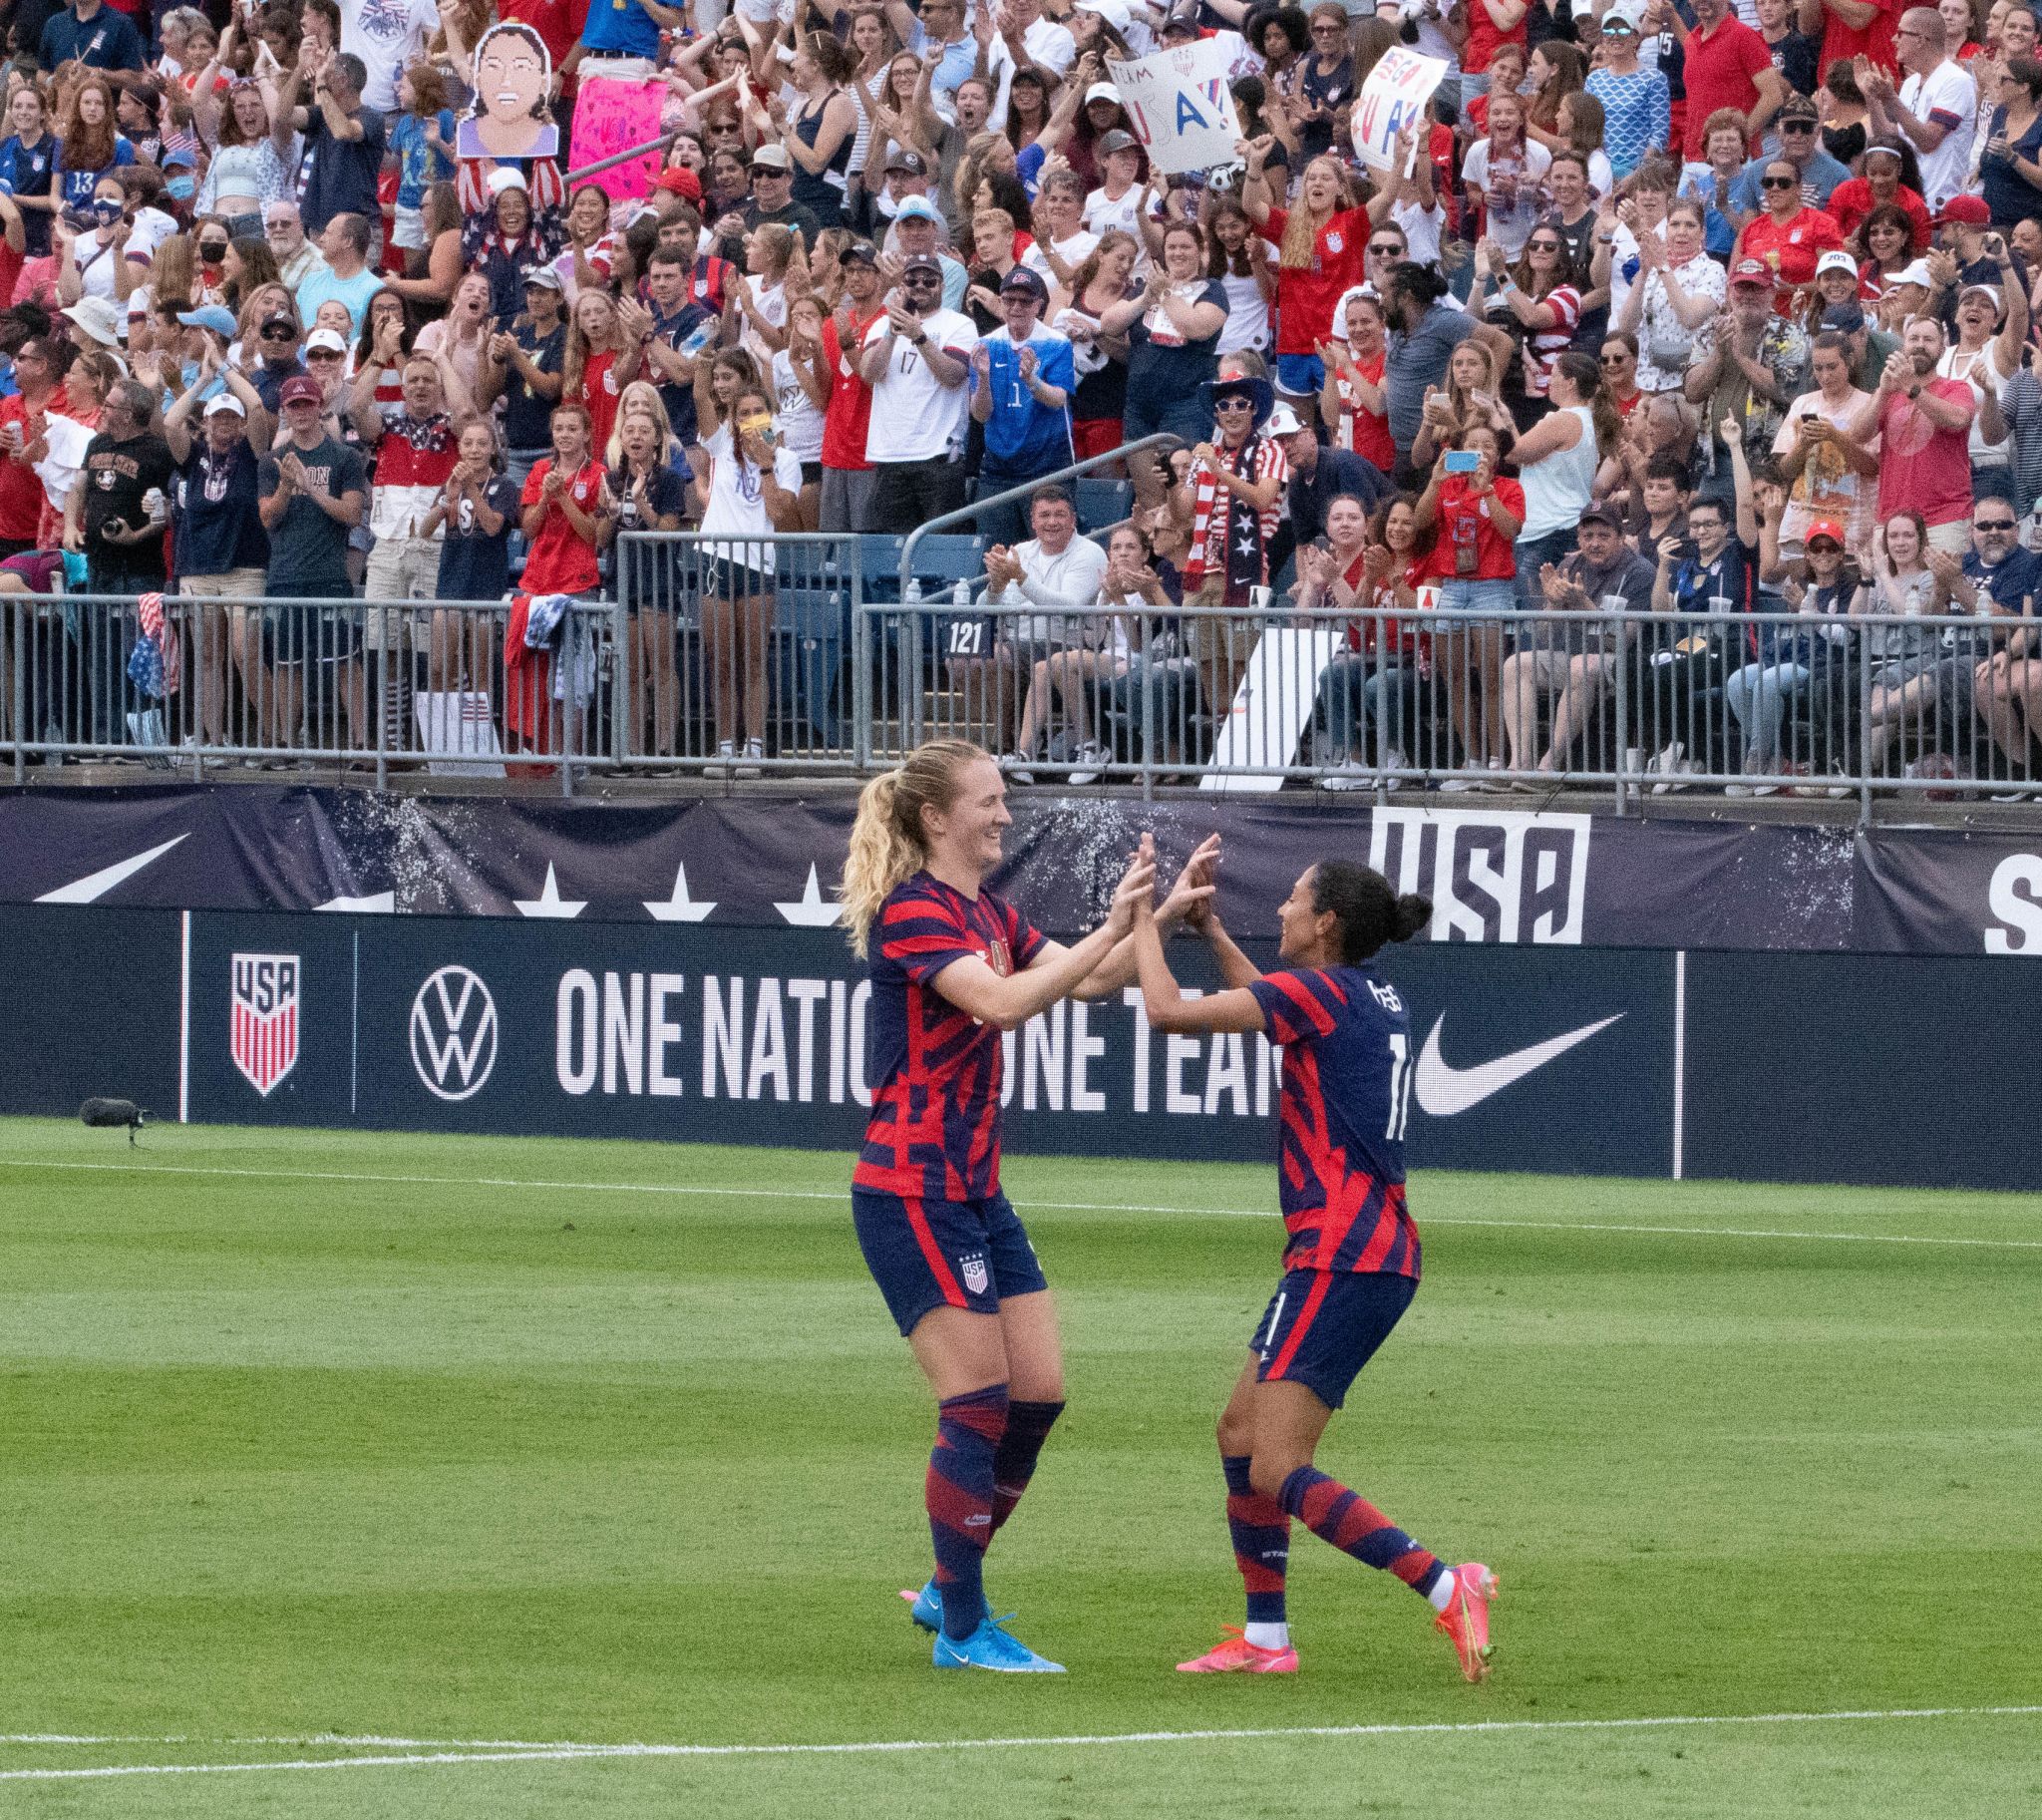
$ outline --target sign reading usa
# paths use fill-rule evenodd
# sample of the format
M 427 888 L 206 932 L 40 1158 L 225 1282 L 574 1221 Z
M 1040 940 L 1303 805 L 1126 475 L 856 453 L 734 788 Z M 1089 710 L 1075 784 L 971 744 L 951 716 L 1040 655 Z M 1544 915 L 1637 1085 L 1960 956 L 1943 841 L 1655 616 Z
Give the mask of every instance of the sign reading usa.
M 298 954 L 236 952 L 232 955 L 229 1013 L 229 1052 L 235 1068 L 265 1100 L 294 1067 L 299 1054 L 299 1011 L 302 968 Z

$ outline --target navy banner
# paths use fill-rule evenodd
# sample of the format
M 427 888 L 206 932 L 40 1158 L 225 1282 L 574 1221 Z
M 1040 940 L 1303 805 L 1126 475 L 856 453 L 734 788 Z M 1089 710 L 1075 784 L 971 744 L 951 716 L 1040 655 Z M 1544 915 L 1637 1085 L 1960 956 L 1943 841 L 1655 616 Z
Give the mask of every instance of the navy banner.
M 851 795 L 705 798 L 638 807 L 553 799 L 384 798 L 353 790 L 171 786 L 115 790 L 52 787 L 0 793 L 0 902 L 82 903 L 227 910 L 348 910 L 611 922 L 785 928 L 827 924 L 854 807 Z M 998 883 L 1046 929 L 1068 934 L 1097 915 L 1139 832 L 1153 828 L 1168 856 L 1183 856 L 1215 828 L 1227 843 L 1222 892 L 1230 914 L 1245 925 L 1267 918 L 1300 871 L 1326 856 L 1362 859 L 1438 905 L 1435 940 L 1532 945 L 1843 949 L 1853 946 L 1861 866 L 1848 833 L 1816 828 L 1629 819 L 1501 807 L 1375 809 L 1325 802 L 1055 800 L 1030 793 L 1015 800 L 1009 864 Z
M 0 1061 L 0 1112 L 72 1113 L 87 1094 L 119 1095 L 193 1121 L 788 1144 L 844 1150 L 847 1176 L 865 1110 L 863 980 L 835 931 L 392 916 L 290 916 L 37 909 L 0 911 L 0 927 L 23 982 L 16 1038 Z M 2042 1012 L 2042 973 L 1977 958 L 1659 952 L 1555 944 L 1415 944 L 1393 950 L 1385 968 L 1410 1005 L 1416 1045 L 1410 1140 L 1418 1167 L 2019 1188 L 2042 1185 L 2042 1135 L 2018 1120 L 1996 1122 L 1988 1140 L 1975 1115 L 1981 1091 L 2032 1074 L 2027 1041 Z M 1277 1063 L 1260 1037 L 1167 1037 L 1148 1031 L 1136 992 L 1063 1005 L 1007 1038 L 1006 1141 L 1011 1151 L 1255 1161 L 1273 1158 Z M 1173 949 L 1191 981 L 1204 955 L 1190 939 Z

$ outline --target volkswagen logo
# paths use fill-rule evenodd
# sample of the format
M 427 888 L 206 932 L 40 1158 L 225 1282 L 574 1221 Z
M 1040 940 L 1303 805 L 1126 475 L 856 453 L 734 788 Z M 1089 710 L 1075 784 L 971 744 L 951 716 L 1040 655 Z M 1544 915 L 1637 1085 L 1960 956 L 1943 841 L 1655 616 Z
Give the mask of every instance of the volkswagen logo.
M 437 969 L 420 987 L 410 1012 L 410 1050 L 417 1074 L 428 1091 L 446 1101 L 464 1101 L 481 1090 L 493 1072 L 498 1050 L 498 1016 L 492 995 L 480 975 L 458 963 Z

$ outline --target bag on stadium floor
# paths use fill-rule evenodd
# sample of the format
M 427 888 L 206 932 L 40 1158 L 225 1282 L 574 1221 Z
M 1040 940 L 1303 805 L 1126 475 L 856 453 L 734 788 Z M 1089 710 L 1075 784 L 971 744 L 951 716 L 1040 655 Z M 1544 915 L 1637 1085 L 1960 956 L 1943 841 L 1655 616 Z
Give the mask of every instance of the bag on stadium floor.
M 429 760 L 427 770 L 434 775 L 502 778 L 506 775 L 491 696 L 485 690 L 417 691 L 413 697 L 416 731 L 420 749 L 436 753 L 474 754 L 474 759 L 451 760 L 443 758 Z

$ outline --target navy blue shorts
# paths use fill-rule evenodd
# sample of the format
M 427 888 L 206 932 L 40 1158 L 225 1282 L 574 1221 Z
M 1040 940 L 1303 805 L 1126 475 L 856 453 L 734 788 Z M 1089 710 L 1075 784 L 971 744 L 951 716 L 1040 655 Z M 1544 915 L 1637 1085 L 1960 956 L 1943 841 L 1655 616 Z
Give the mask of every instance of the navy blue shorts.
M 852 1194 L 854 1226 L 861 1253 L 903 1337 L 933 1308 L 947 1305 L 987 1314 L 996 1313 L 1002 1298 L 1042 1290 L 1048 1285 L 1022 1224 L 1003 1193 L 967 1202 L 920 1201 L 858 1188 Z
M 1311 1390 L 1331 1409 L 1338 1409 L 1356 1376 L 1390 1334 L 1415 1295 L 1417 1279 L 1400 1274 L 1297 1270 L 1285 1274 L 1248 1345 L 1258 1355 L 1257 1381 L 1297 1381 Z

